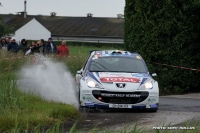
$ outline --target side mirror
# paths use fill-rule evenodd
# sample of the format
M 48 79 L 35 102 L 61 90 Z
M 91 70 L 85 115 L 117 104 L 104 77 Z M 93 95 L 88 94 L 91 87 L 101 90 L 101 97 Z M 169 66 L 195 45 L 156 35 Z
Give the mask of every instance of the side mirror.
M 82 74 L 82 71 L 77 71 L 77 74 Z
M 155 73 L 152 74 L 153 78 L 154 77 L 158 75 Z

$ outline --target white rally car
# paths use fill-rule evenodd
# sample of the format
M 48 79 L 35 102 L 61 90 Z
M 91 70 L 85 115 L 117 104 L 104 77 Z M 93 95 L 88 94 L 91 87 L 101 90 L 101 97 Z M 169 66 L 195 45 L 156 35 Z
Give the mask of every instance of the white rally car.
M 156 112 L 158 108 L 159 100 L 159 91 L 158 82 L 153 79 L 152 76 L 156 76 L 156 74 L 150 74 L 146 65 L 144 61 L 141 56 L 137 53 L 133 52 L 116 50 L 105 50 L 101 51 L 93 51 L 90 55 L 82 69 L 79 71 L 77 71 L 76 77 L 76 81 L 78 88 L 79 95 L 80 107 L 86 107 L 94 109 L 108 109 L 112 108 L 135 109 L 143 109 L 152 111 Z

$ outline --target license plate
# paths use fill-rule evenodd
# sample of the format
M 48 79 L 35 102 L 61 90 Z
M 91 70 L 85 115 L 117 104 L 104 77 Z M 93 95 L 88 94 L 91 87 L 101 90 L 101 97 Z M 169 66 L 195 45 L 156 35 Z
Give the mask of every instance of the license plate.
M 132 108 L 132 105 L 126 104 L 109 104 L 109 108 Z

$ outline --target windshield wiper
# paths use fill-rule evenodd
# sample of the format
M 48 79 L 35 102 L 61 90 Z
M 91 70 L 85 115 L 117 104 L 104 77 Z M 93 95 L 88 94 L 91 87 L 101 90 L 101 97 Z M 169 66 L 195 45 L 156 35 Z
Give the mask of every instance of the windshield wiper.
M 99 63 L 95 61 L 91 61 L 94 62 L 100 65 L 101 66 L 105 69 L 109 71 L 106 67 Z M 90 64 L 95 66 L 102 70 L 100 67 L 94 64 Z

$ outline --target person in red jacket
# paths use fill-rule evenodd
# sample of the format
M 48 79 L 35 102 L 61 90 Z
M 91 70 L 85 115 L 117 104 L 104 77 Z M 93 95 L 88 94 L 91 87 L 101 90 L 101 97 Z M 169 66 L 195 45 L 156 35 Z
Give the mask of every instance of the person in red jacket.
M 66 45 L 66 41 L 62 41 L 62 44 L 58 47 L 57 52 L 59 56 L 69 56 L 69 50 L 67 46 Z

